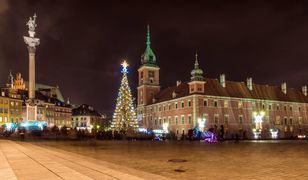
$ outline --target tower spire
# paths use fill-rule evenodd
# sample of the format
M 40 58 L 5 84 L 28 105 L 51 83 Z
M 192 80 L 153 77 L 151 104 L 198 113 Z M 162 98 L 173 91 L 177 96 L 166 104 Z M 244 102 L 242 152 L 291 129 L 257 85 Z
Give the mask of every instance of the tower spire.
M 153 51 L 150 46 L 151 42 L 150 37 L 150 27 L 151 26 L 147 25 L 147 30 L 146 45 L 146 49 L 142 56 L 141 57 L 141 61 L 142 65 L 158 66 L 156 64 L 156 57 Z
M 195 65 L 194 63 L 195 69 L 197 69 L 199 68 L 198 58 L 198 55 L 196 51 L 195 56 Z
M 13 71 L 9 70 L 9 74 L 7 83 L 7 87 L 9 88 L 13 88 L 14 78 L 12 74 L 12 72 Z
M 150 38 L 150 27 L 148 23 L 147 28 L 147 39 L 146 44 L 149 48 L 151 43 Z

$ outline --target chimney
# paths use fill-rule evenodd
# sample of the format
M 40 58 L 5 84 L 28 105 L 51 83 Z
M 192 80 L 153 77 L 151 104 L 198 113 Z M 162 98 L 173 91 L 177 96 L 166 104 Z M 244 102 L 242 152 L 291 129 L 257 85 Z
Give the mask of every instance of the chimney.
M 225 80 L 225 74 L 221 74 L 220 77 L 220 82 L 221 86 L 225 88 L 226 87 Z
M 287 94 L 287 87 L 286 82 L 283 82 L 281 85 L 281 91 L 285 94 Z
M 179 86 L 181 83 L 181 81 L 176 81 L 176 86 Z
M 307 85 L 306 85 L 302 87 L 302 92 L 306 97 L 307 95 Z
M 250 91 L 254 90 L 253 89 L 253 86 L 252 79 L 250 76 L 248 79 L 247 77 L 247 86 Z

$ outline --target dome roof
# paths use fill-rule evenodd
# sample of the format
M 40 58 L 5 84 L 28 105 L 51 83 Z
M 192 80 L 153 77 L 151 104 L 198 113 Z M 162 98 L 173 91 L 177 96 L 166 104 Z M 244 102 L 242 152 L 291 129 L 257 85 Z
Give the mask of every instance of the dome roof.
M 195 81 L 203 81 L 204 77 L 203 79 L 203 71 L 200 67 L 199 69 L 198 56 L 196 53 L 195 58 L 195 63 L 194 68 L 191 72 L 191 80 L 193 81 L 197 80 Z

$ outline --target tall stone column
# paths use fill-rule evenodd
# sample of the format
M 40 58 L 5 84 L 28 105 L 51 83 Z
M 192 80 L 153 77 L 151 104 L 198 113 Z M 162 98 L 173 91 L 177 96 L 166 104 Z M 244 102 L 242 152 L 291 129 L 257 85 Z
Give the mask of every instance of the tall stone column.
M 35 47 L 28 46 L 29 56 L 29 86 L 28 93 L 29 99 L 35 99 Z
M 27 24 L 29 31 L 28 29 L 29 37 L 28 36 L 24 36 L 24 40 L 28 47 L 29 59 L 29 78 L 28 95 L 30 100 L 35 99 L 35 54 L 36 46 L 38 46 L 40 42 L 40 40 L 39 39 L 34 37 L 35 35 L 35 30 L 36 26 L 37 26 L 35 22 L 36 18 L 36 13 L 33 17 L 33 20 L 30 16 L 30 18 Z
M 29 76 L 28 93 L 27 110 L 27 115 L 26 120 L 37 120 L 37 105 L 35 99 L 35 56 L 36 46 L 38 46 L 40 42 L 39 38 L 35 38 L 35 29 L 37 25 L 35 24 L 36 16 L 34 13 L 33 19 L 31 16 L 27 24 L 28 28 L 30 29 L 28 30 L 29 36 L 24 36 L 24 41 L 26 44 L 28 49 L 29 57 Z

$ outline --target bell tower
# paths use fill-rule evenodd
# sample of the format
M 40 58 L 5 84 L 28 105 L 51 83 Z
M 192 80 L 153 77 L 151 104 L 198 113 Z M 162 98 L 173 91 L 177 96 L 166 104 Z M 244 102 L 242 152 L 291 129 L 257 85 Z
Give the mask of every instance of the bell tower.
M 142 119 L 142 115 L 144 111 L 144 106 L 152 103 L 153 101 L 154 96 L 160 91 L 159 70 L 160 69 L 156 63 L 156 57 L 154 53 L 151 48 L 150 32 L 149 25 L 147 27 L 147 32 L 146 49 L 144 53 L 142 54 L 141 59 L 141 65 L 139 69 L 138 70 L 138 85 L 137 89 L 138 93 L 137 97 L 138 103 L 137 101 L 138 109 L 137 107 L 138 119 Z
M 189 92 L 190 94 L 197 93 L 204 93 L 204 85 L 205 83 L 203 75 L 203 71 L 200 67 L 199 69 L 198 54 L 196 53 L 195 57 L 195 61 L 194 68 L 191 72 L 191 81 L 187 84 L 189 84 Z

